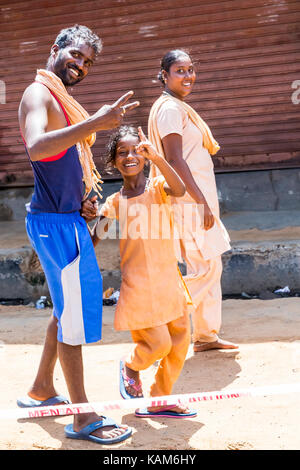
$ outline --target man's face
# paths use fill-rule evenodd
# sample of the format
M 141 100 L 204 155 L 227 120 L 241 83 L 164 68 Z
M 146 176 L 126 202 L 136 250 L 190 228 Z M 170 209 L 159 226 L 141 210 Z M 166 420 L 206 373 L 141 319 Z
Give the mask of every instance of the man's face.
M 75 40 L 72 44 L 60 50 L 57 45 L 52 46 L 53 62 L 52 71 L 60 78 L 66 87 L 72 86 L 80 82 L 88 73 L 89 69 L 94 62 L 95 58 L 95 52 L 92 47 L 81 40 Z

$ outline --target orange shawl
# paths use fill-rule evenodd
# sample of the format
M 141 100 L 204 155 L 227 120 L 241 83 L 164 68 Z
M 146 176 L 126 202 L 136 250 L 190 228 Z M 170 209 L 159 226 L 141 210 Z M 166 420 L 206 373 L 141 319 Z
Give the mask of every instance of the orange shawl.
M 71 125 L 73 125 L 87 119 L 89 115 L 85 109 L 68 93 L 60 78 L 52 72 L 42 69 L 38 69 L 35 81 L 43 84 L 55 94 L 61 102 L 65 109 L 70 121 Z M 93 160 L 93 156 L 90 148 L 94 143 L 96 139 L 96 134 L 94 133 L 78 143 L 77 146 L 79 157 L 83 172 L 83 179 L 85 186 L 85 193 L 84 198 L 86 198 L 93 188 L 102 199 L 100 192 L 102 189 L 100 185 L 102 182 L 101 177 L 96 168 Z
M 208 126 L 205 122 L 199 115 L 191 106 L 184 102 L 164 92 L 154 103 L 150 111 L 148 123 L 148 138 L 156 148 L 159 153 L 164 156 L 164 152 L 157 126 L 156 116 L 160 108 L 163 103 L 169 100 L 173 100 L 182 108 L 187 112 L 189 117 L 194 124 L 199 128 L 203 136 L 203 145 L 209 152 L 212 155 L 216 154 L 220 147 L 218 143 L 214 138 Z M 151 177 L 156 176 L 155 166 L 151 164 L 151 171 L 152 169 Z

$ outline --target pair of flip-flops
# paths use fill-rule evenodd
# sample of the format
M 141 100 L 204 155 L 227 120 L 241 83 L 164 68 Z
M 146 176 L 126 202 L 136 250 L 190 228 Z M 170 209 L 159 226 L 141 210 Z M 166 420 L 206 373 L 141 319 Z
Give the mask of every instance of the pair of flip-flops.
M 116 422 L 110 418 L 105 417 L 101 416 L 102 419 L 92 423 L 83 428 L 79 431 L 74 431 L 72 423 L 64 427 L 66 437 L 74 439 L 87 440 L 104 445 L 114 444 L 122 441 L 128 438 L 132 433 L 132 429 L 128 428 L 123 434 L 114 438 L 101 438 L 97 436 L 91 434 L 98 429 L 100 429 L 109 426 L 119 428 Z M 26 397 L 21 398 L 17 400 L 17 405 L 22 408 L 28 408 L 50 406 L 66 404 L 69 404 L 70 402 L 67 398 L 61 395 L 55 396 L 43 401 L 33 399 L 27 395 Z
M 146 408 L 135 410 L 135 416 L 143 418 L 150 417 L 180 418 L 194 417 L 198 414 L 195 410 L 191 410 L 187 413 L 182 413 L 171 410 L 177 406 L 176 404 L 163 407 L 158 411 L 150 411 Z M 143 395 L 139 396 L 134 396 L 129 393 L 126 389 L 129 385 L 134 388 L 138 392 L 142 390 L 142 386 L 140 381 L 137 385 L 135 380 L 128 377 L 125 371 L 125 363 L 121 359 L 120 364 L 120 393 L 122 398 L 126 399 L 143 398 Z

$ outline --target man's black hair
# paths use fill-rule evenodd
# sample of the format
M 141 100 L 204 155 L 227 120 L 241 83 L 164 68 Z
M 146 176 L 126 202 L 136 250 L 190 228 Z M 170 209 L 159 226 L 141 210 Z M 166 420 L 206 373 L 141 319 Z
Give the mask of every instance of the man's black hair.
M 100 53 L 102 49 L 102 42 L 98 35 L 85 26 L 76 24 L 76 25 L 61 30 L 56 39 L 55 42 L 59 47 L 61 49 L 62 49 L 70 45 L 77 39 L 81 39 L 94 49 L 96 56 Z

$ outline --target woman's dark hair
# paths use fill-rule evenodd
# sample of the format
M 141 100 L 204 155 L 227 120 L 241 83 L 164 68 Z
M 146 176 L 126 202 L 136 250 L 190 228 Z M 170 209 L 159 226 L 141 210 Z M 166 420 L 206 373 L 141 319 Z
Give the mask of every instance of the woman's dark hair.
M 171 65 L 176 62 L 179 58 L 180 57 L 185 56 L 189 56 L 190 58 L 190 55 L 188 51 L 183 49 L 176 49 L 168 52 L 164 55 L 161 61 L 161 67 L 157 77 L 164 85 L 164 82 L 162 72 L 164 71 L 169 72 Z
M 105 165 L 108 170 L 113 168 L 114 162 L 115 162 L 116 150 L 118 142 L 121 139 L 128 135 L 139 138 L 138 131 L 134 126 L 128 126 L 124 125 L 117 129 L 117 131 L 112 134 L 107 145 L 107 154 L 106 163 Z

